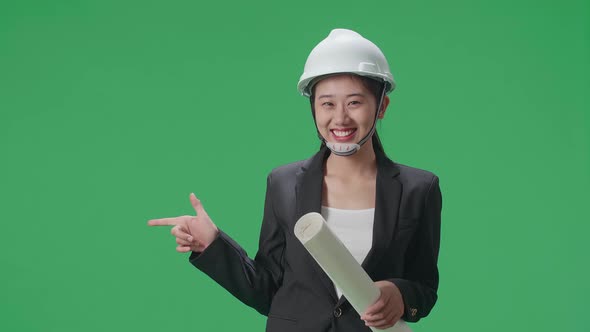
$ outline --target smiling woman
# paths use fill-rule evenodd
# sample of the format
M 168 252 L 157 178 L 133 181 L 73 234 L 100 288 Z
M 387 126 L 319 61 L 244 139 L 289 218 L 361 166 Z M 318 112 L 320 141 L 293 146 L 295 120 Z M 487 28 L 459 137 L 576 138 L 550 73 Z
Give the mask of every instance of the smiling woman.
M 285 332 L 294 331 L 367 331 L 369 327 L 383 329 L 391 327 L 400 320 L 415 322 L 429 314 L 437 299 L 438 279 L 437 263 L 440 232 L 441 195 L 437 175 L 396 163 L 387 157 L 375 131 L 376 120 L 383 118 L 389 104 L 388 93 L 394 90 L 395 84 L 386 59 L 378 47 L 354 31 L 337 28 L 310 53 L 298 86 L 299 91 L 310 99 L 313 118 L 322 144 L 320 150 L 309 159 L 276 168 L 268 176 L 266 198 L 258 252 L 253 260 L 227 233 L 217 228 L 198 199 L 192 193 L 190 199 L 197 215 L 149 220 L 151 226 L 172 225 L 178 252 L 191 252 L 189 262 L 212 278 L 240 300 L 268 317 L 267 331 Z M 380 298 L 364 312 L 357 313 L 294 235 L 294 222 L 309 212 L 322 213 L 329 226 L 342 241 L 380 289 Z
M 376 119 L 382 119 L 390 99 L 386 96 L 381 100 L 380 110 L 377 110 L 377 101 L 380 97 L 380 93 L 374 93 L 375 89 L 371 90 L 374 81 L 360 76 L 349 74 L 341 74 L 324 78 L 315 85 L 310 98 L 313 102 L 314 115 L 319 134 L 329 142 L 347 143 L 352 144 L 359 142 L 373 133 Z M 371 140 L 368 140 L 368 147 L 372 146 Z M 377 86 L 379 91 L 382 86 Z

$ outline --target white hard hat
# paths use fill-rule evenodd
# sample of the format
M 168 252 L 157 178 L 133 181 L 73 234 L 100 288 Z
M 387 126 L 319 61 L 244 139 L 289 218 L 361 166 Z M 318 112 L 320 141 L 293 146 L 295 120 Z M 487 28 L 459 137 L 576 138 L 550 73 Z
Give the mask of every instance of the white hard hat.
M 342 73 L 351 73 L 379 80 L 387 84 L 386 93 L 393 91 L 395 87 L 394 78 L 390 71 L 387 60 L 379 48 L 373 43 L 352 30 L 344 29 L 333 29 L 327 37 L 323 40 L 312 50 L 305 63 L 304 72 L 301 77 L 298 84 L 298 89 L 301 94 L 309 97 L 316 78 L 327 75 Z

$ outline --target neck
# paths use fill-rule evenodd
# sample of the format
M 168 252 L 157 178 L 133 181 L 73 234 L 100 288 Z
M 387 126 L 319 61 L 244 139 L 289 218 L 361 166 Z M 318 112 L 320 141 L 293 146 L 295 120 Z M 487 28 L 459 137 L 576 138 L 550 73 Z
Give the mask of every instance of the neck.
M 327 159 L 326 164 L 326 175 L 345 176 L 374 176 L 376 173 L 376 157 L 371 138 L 361 147 L 361 149 L 352 155 L 348 156 L 339 156 L 332 153 Z

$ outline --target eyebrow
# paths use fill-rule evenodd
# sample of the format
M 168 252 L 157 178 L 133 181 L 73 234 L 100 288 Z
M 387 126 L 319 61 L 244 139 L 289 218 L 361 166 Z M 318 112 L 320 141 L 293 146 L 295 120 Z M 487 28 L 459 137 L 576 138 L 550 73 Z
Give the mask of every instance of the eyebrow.
M 350 97 L 356 96 L 361 97 L 365 97 L 365 95 L 361 93 L 354 93 L 352 94 L 346 95 L 347 98 Z M 324 95 L 321 95 L 317 98 L 319 99 L 326 98 L 330 98 L 334 97 L 334 95 L 328 94 Z

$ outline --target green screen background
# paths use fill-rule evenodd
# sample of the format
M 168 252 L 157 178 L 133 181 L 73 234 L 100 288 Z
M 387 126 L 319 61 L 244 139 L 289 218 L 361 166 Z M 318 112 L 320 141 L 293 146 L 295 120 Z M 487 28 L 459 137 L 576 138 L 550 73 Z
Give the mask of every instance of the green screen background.
M 274 167 L 310 156 L 319 147 L 307 100 L 297 94 L 296 85 L 308 52 L 335 27 L 353 28 L 379 45 L 389 59 L 397 84 L 388 113 L 378 128 L 389 156 L 399 162 L 432 171 L 439 175 L 444 198 L 439 300 L 430 316 L 412 327 L 417 331 L 586 331 L 590 273 L 587 239 L 590 228 L 590 6 L 588 1 L 356 1 L 227 2 L 169 1 L 8 1 L 0 3 L 0 218 L 0 331 L 263 331 L 266 319 L 235 299 L 188 263 L 186 255 L 175 253 L 175 244 L 167 228 L 147 228 L 147 219 L 193 213 L 187 195 L 195 191 L 218 226 L 235 238 L 253 256 L 256 252 L 267 174 Z

